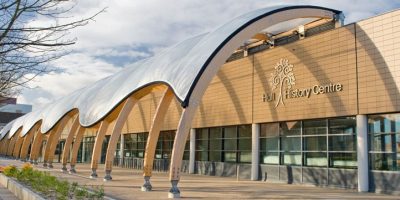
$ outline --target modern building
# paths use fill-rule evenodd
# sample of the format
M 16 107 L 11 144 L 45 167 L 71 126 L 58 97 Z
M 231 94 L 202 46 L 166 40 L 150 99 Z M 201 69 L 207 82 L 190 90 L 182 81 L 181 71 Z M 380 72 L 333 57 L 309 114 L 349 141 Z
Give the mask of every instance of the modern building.
M 33 112 L 10 123 L 1 131 L 0 152 L 4 155 L 9 155 L 33 162 L 42 161 L 44 166 L 52 167 L 52 163 L 59 161 L 64 165 L 63 170 L 73 172 L 80 169 L 76 162 L 90 162 L 92 169 L 91 178 L 97 177 L 98 163 L 105 163 L 106 180 L 111 180 L 112 167 L 116 165 L 143 170 L 144 180 L 143 191 L 151 191 L 152 170 L 168 170 L 172 187 L 168 197 L 179 197 L 178 183 L 182 172 L 216 176 L 234 176 L 255 181 L 282 182 L 344 188 L 356 188 L 361 192 L 381 192 L 400 194 L 400 9 L 344 26 L 342 12 L 327 8 L 311 6 L 286 6 L 260 9 L 240 16 L 210 32 L 187 40 L 151 58 L 137 62 L 133 66 L 62 98 L 42 110 Z
M 32 111 L 32 105 L 22 104 L 17 104 L 17 100 L 16 98 L 4 97 L 5 98 L 0 98 L 0 128 L 2 128 L 8 123 L 17 118 L 22 116 L 23 115 Z

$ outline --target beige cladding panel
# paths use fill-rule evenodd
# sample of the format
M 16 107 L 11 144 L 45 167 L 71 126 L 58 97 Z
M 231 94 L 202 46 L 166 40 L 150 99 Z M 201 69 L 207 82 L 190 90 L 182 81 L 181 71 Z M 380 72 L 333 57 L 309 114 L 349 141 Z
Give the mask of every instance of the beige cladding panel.
M 357 113 L 357 98 L 356 75 L 354 32 L 354 26 L 349 25 L 290 44 L 274 48 L 254 55 L 254 67 L 255 71 L 254 82 L 254 109 L 253 114 L 254 122 L 267 122 L 283 120 L 289 120 L 313 118 L 319 118 L 348 115 L 353 115 Z M 275 66 L 280 59 L 287 59 L 293 66 L 293 73 L 295 77 L 295 83 L 291 89 L 294 90 L 313 89 L 315 85 L 325 86 L 331 83 L 336 84 L 340 83 L 343 87 L 342 91 L 316 95 L 312 91 L 309 97 L 305 97 L 289 98 L 285 95 L 288 90 L 286 84 L 284 84 L 282 93 L 285 106 L 281 102 L 276 108 L 275 106 L 280 93 L 279 86 L 273 90 L 270 82 Z M 263 102 L 263 95 L 275 93 L 275 101 Z
M 398 112 L 400 109 L 400 54 L 400 10 L 392 12 L 369 19 L 361 21 L 356 24 L 357 46 L 358 77 L 359 91 L 359 114 L 365 114 L 387 112 Z
M 123 134 L 127 133 L 131 133 L 148 132 L 150 127 L 151 117 L 151 108 L 153 100 L 150 95 L 147 95 L 147 96 L 138 101 L 139 102 L 135 105 L 130 113 L 126 122 L 122 129 Z M 110 133 L 112 132 L 110 131 L 106 131 Z
M 227 63 L 223 65 L 218 73 L 206 90 L 192 124 L 192 128 L 227 125 L 242 124 L 248 124 L 252 123 L 252 75 L 253 71 L 252 66 L 252 56 Z
M 72 123 L 76 115 L 75 115 L 69 119 L 66 123 L 64 127 L 63 126 L 61 130 L 62 132 L 60 136 L 60 140 L 65 140 L 68 136 L 70 129 L 72 125 Z
M 175 98 L 174 98 L 171 103 L 165 116 L 164 122 L 161 128 L 161 131 L 170 130 L 174 130 L 177 128 L 178 124 L 182 111 L 182 109 L 179 101 Z M 152 112 L 153 114 L 154 116 L 154 112 Z M 154 110 L 155 112 L 155 109 Z

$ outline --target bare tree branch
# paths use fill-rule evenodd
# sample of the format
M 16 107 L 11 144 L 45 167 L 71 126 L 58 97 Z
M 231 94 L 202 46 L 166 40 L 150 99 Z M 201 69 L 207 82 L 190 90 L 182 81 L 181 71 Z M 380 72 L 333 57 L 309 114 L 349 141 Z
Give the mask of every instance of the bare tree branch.
M 67 1 L 53 0 L 0 0 L 0 18 L 2 19 L 0 23 L 0 98 L 14 95 L 19 93 L 21 88 L 27 87 L 27 84 L 41 74 L 48 73 L 55 69 L 48 66 L 49 62 L 56 60 L 68 53 L 65 48 L 76 43 L 76 38 L 67 38 L 69 32 L 75 28 L 87 25 L 91 21 L 93 21 L 96 16 L 105 11 L 105 8 L 89 17 L 76 20 L 69 20 L 73 16 L 68 16 L 75 5 Z M 34 21 L 39 18 L 46 18 L 50 23 L 46 25 L 34 25 Z M 61 24 L 60 21 L 66 21 Z

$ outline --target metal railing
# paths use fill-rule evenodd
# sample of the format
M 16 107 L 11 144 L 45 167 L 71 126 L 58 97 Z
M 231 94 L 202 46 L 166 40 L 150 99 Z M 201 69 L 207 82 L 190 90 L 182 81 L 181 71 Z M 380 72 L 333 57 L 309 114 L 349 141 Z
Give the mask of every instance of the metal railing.
M 144 165 L 144 160 L 143 158 L 127 157 L 122 158 L 116 157 L 114 159 L 113 166 L 133 169 L 142 170 Z M 168 159 L 154 159 L 153 168 L 154 171 L 163 172 L 168 172 L 169 168 L 170 160 Z

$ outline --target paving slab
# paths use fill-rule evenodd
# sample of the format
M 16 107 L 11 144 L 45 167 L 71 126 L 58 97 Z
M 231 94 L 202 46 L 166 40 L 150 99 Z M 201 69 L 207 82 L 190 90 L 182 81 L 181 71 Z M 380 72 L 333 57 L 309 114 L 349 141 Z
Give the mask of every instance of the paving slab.
M 178 185 L 181 191 L 181 198 L 186 199 L 372 199 L 400 199 L 400 196 L 371 193 L 359 193 L 354 190 L 348 189 L 326 188 L 307 185 L 302 185 L 278 183 L 274 183 L 259 181 L 247 181 L 241 180 L 237 181 L 236 178 L 226 177 L 220 177 L 197 175 L 182 174 L 181 180 Z M 99 165 L 98 178 L 94 179 L 89 178 L 91 172 L 89 164 L 76 164 L 77 173 L 72 175 L 61 171 L 61 165 L 56 163 L 53 169 L 43 168 L 40 164 L 34 167 L 39 170 L 46 171 L 60 178 L 65 179 L 71 182 L 77 182 L 82 185 L 93 186 L 103 186 L 107 196 L 117 199 L 125 200 L 132 199 L 144 200 L 151 199 L 167 199 L 170 184 L 167 173 L 159 172 L 154 172 L 151 181 L 154 190 L 150 192 L 142 192 L 141 187 L 144 181 L 141 171 L 126 168 L 114 167 L 112 173 L 113 181 L 103 182 L 104 172 L 104 165 Z M 24 165 L 21 161 L 2 159 L 0 157 L 0 165 L 6 165 L 13 164 L 19 166 Z
M 0 183 L 0 200 L 18 200 L 18 199 L 15 195 L 2 185 Z

